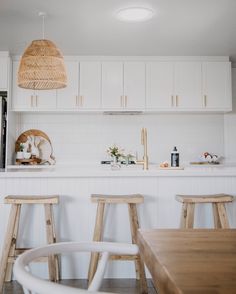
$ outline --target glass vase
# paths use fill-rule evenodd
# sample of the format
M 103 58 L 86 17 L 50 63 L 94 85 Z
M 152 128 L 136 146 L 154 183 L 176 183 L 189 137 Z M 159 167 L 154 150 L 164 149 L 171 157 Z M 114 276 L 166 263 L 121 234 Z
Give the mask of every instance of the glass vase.
M 114 170 L 119 170 L 121 168 L 121 164 L 118 159 L 118 157 L 114 156 L 113 155 L 111 162 L 111 169 Z

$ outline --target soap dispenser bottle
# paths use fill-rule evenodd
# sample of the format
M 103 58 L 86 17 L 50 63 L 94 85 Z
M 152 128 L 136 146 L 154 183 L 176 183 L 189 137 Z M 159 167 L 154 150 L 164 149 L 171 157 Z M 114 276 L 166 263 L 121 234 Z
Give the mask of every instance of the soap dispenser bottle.
M 174 150 L 171 152 L 171 167 L 179 167 L 179 154 L 177 149 L 176 146 L 172 149 Z

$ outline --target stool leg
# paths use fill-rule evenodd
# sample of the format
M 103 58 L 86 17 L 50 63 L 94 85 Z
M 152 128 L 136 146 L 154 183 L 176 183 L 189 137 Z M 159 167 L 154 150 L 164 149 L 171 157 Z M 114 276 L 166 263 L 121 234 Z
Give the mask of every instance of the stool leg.
M 181 218 L 180 228 L 183 229 L 187 228 L 186 227 L 187 211 L 187 203 L 183 203 L 182 205 Z
M 214 220 L 214 228 L 216 229 L 220 229 L 221 227 L 221 222 L 219 217 L 219 213 L 217 205 L 217 203 L 212 203 L 213 212 Z
M 224 229 L 229 228 L 229 224 L 226 211 L 224 203 L 217 203 L 217 205 L 219 216 L 220 221 L 222 229 Z
M 48 244 L 51 244 L 56 243 L 56 238 L 55 234 L 54 225 L 53 213 L 52 204 L 44 204 L 45 210 L 46 229 L 47 239 Z M 49 270 L 49 274 L 50 280 L 54 281 L 58 281 L 59 279 L 59 264 L 58 255 L 52 255 L 54 256 L 49 256 L 48 261 Z
M 131 233 L 132 237 L 132 242 L 133 244 L 137 244 L 137 230 L 139 229 L 139 225 L 137 211 L 136 204 L 130 203 L 129 202 L 128 206 L 130 222 Z M 135 260 L 135 264 L 136 272 L 137 279 L 140 279 L 141 293 L 148 293 L 147 283 L 146 279 L 144 263 L 142 261 L 139 254 L 137 256 L 137 260 Z
M 96 219 L 94 234 L 93 239 L 93 241 L 101 241 L 102 237 L 103 229 L 103 222 L 105 203 L 100 201 L 98 202 Z M 99 259 L 99 254 L 97 253 L 92 253 L 91 256 L 89 268 L 88 278 L 89 284 L 90 284 L 96 272 Z
M 1 261 L 0 268 L 0 293 L 2 293 L 3 287 L 4 282 L 6 274 L 8 262 L 8 259 L 9 255 L 12 245 L 16 243 L 16 239 L 14 237 L 15 228 L 17 220 L 17 216 L 19 213 L 20 209 L 20 205 L 18 204 L 12 204 L 10 214 L 7 228 L 6 233 L 4 244 L 3 248 Z
M 13 258 L 11 262 L 8 262 L 5 278 L 6 283 L 7 282 L 11 281 L 12 275 L 12 271 L 14 262 L 13 262 L 16 256 L 15 252 L 16 246 L 16 242 L 18 234 L 19 225 L 20 215 L 21 208 L 21 204 L 18 204 L 17 211 L 16 219 L 15 224 L 12 240 L 11 249 L 10 247 L 9 257 Z
M 187 209 L 186 224 L 186 228 L 193 228 L 194 222 L 194 214 L 195 204 L 193 203 L 188 203 Z

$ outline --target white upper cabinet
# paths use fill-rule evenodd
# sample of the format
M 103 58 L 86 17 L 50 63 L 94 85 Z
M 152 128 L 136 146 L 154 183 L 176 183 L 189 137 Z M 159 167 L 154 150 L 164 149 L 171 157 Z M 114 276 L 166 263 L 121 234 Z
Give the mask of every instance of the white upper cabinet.
M 19 64 L 19 62 L 13 62 L 13 82 L 12 101 L 12 109 L 15 110 L 22 110 L 29 109 L 33 108 L 33 92 L 30 90 L 26 90 L 19 87 L 18 88 L 17 81 L 17 76 Z
M 103 62 L 102 65 L 102 108 L 107 109 L 122 109 L 123 107 L 123 93 L 124 95 L 123 88 L 123 63 L 121 62 Z
M 101 62 L 84 62 L 70 61 L 66 61 L 65 64 L 67 72 L 67 87 L 63 89 L 59 89 L 57 92 L 57 108 L 63 110 L 74 110 L 93 109 L 97 109 L 100 107 L 101 95 Z
M 8 68 L 9 58 L 7 57 L 0 57 L 0 89 L 3 90 L 7 90 L 8 88 Z
M 79 104 L 79 108 L 84 109 L 99 109 L 101 106 L 101 63 L 99 62 L 80 62 L 80 82 L 79 91 L 80 93 L 78 102 Z
M 202 88 L 201 83 L 202 79 L 201 66 L 200 62 L 148 62 L 146 72 L 147 94 L 147 101 L 146 106 L 148 110 L 174 110 L 176 111 L 186 109 L 199 109 L 202 105 Z
M 103 62 L 102 65 L 102 107 L 105 109 L 117 109 L 122 110 L 137 109 L 144 110 L 145 106 L 145 62 Z
M 202 66 L 200 62 L 176 62 L 174 68 L 174 104 L 177 109 L 200 109 L 202 106 Z
M 62 110 L 75 109 L 79 106 L 79 90 L 78 86 L 79 80 L 79 62 L 77 61 L 66 61 L 65 64 L 67 76 L 67 87 L 62 89 L 58 89 L 57 92 L 57 108 Z
M 101 112 L 105 110 L 112 111 L 140 110 L 149 112 L 168 111 L 174 112 L 183 111 L 228 111 L 232 110 L 231 75 L 231 64 L 225 58 L 218 61 L 204 61 L 195 59 L 183 61 L 173 60 L 141 61 L 133 61 L 126 58 L 125 61 L 102 61 L 93 60 L 89 61 L 69 60 L 65 62 L 68 80 L 66 89 L 34 91 L 22 89 L 17 86 L 17 74 L 19 62 L 13 61 L 13 82 L 12 109 L 18 111 L 30 110 L 35 111 L 51 110 L 56 111 L 92 111 L 97 110 Z M 1 72 L 1 56 L 0 59 L 0 79 L 3 72 L 8 70 L 7 63 L 2 66 L 3 71 Z M 3 76 L 2 80 L 4 85 L 0 89 L 5 89 L 7 82 Z M 7 80 L 7 73 L 5 77 Z
M 171 62 L 148 62 L 146 65 L 146 91 L 147 95 L 146 100 L 146 107 L 148 110 L 167 109 L 171 109 L 174 105 L 174 64 Z
M 145 63 L 143 62 L 125 62 L 124 65 L 124 88 L 123 107 L 126 109 L 138 109 L 143 110 L 145 107 Z
M 36 90 L 38 91 L 34 91 L 33 102 L 33 106 L 35 110 L 55 110 L 56 108 L 57 100 L 56 102 L 57 95 L 57 91 L 55 90 Z
M 56 108 L 56 90 L 40 90 L 36 91 L 27 89 L 23 89 L 17 86 L 17 76 L 19 64 L 19 62 L 13 62 L 13 77 L 12 108 L 14 110 L 23 110 L 21 111 L 28 110 L 55 110 Z
M 203 65 L 203 101 L 204 99 L 203 105 L 205 109 L 212 109 L 212 110 L 216 109 L 228 111 L 226 110 L 232 110 L 232 97 L 231 66 L 230 62 L 204 62 Z

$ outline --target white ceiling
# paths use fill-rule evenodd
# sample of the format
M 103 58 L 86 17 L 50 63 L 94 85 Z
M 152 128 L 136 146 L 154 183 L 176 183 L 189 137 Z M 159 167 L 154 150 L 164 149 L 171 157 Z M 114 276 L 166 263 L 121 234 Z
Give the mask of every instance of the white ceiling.
M 38 16 L 38 11 L 45 11 L 48 15 L 45 21 L 45 37 L 54 41 L 65 55 L 186 55 L 229 55 L 234 62 L 236 62 L 236 0 L 136 0 L 28 0 L 0 0 L 0 50 L 8 50 L 13 54 L 21 54 L 30 41 L 42 37 L 42 21 Z M 118 9 L 131 5 L 152 7 L 156 12 L 154 18 L 144 23 L 122 23 L 113 16 Z

